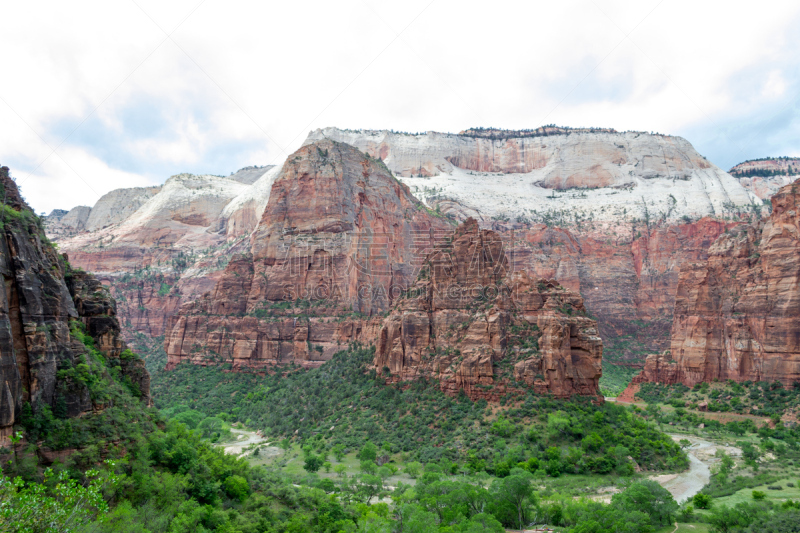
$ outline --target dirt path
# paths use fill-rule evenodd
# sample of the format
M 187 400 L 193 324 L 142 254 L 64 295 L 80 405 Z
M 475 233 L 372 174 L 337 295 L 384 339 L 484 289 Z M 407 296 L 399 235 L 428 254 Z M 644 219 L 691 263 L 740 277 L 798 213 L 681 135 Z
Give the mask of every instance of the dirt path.
M 669 491 L 678 503 L 682 503 L 699 492 L 710 481 L 710 466 L 720 461 L 715 455 L 718 449 L 726 451 L 729 455 L 736 456 L 741 455 L 741 450 L 717 444 L 692 436 L 671 434 L 670 436 L 677 442 L 684 438 L 692 444 L 687 450 L 690 463 L 689 471 L 678 474 L 669 474 L 650 478 L 656 481 Z

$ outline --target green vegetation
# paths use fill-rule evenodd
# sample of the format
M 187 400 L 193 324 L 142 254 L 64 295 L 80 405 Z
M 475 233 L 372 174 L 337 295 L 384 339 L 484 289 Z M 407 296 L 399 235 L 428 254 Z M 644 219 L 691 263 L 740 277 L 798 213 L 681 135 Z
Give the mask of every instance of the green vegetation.
M 637 396 L 648 403 L 661 403 L 695 410 L 701 407 L 710 412 L 733 413 L 767 417 L 780 416 L 790 411 L 795 411 L 800 405 L 800 380 L 792 388 L 786 388 L 779 382 L 754 382 L 748 381 L 737 383 L 730 380 L 723 383 L 701 383 L 690 389 L 681 384 L 669 385 L 654 383 L 646 383 L 641 386 Z
M 615 397 L 621 394 L 628 385 L 633 377 L 640 372 L 640 369 L 627 366 L 622 366 L 613 364 L 604 360 L 603 363 L 603 374 L 600 380 L 600 388 L 603 395 L 609 397 Z
M 679 470 L 685 468 L 687 459 L 676 443 L 625 409 L 610 403 L 599 407 L 586 400 L 558 401 L 532 394 L 507 400 L 505 407 L 495 413 L 485 401 L 473 402 L 463 395 L 454 399 L 443 394 L 436 384 L 422 380 L 388 387 L 372 373 L 363 370 L 372 360 L 372 350 L 357 347 L 348 352 L 340 352 L 321 368 L 305 371 L 285 367 L 268 376 L 222 372 L 218 369 L 182 364 L 174 371 L 156 375 L 152 383 L 158 407 L 167 408 L 182 404 L 204 413 L 219 413 L 273 437 L 286 437 L 311 445 L 317 453 L 328 452 L 341 445 L 346 450 L 360 449 L 366 441 L 385 445 L 389 454 L 401 453 L 424 464 L 437 463 L 455 471 L 485 472 L 500 477 L 522 462 L 528 470 L 556 477 L 562 474 L 632 474 L 634 467 L 628 457 L 647 470 Z

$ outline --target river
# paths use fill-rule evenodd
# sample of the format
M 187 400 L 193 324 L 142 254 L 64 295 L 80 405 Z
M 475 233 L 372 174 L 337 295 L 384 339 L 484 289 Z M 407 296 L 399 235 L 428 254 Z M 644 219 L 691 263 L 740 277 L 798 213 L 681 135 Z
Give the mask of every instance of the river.
M 679 504 L 696 495 L 709 482 L 711 473 L 710 467 L 720 461 L 715 455 L 719 448 L 732 456 L 740 456 L 742 451 L 736 448 L 713 443 L 693 436 L 674 434 L 669 435 L 677 442 L 685 438 L 692 444 L 686 451 L 691 465 L 687 471 L 677 474 L 667 474 L 650 478 L 656 481 L 669 491 Z

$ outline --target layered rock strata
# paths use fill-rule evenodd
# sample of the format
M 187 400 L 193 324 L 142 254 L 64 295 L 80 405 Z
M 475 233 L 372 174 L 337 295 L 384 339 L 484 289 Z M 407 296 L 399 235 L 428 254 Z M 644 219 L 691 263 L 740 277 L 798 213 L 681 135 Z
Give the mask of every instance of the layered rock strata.
M 686 264 L 681 268 L 669 353 L 648 356 L 644 371 L 634 380 L 634 384 L 646 382 L 683 383 L 691 387 L 698 382 L 731 379 L 735 381 L 779 381 L 788 387 L 800 379 L 800 339 L 798 325 L 800 318 L 800 185 L 793 183 L 782 188 L 771 198 L 772 214 L 766 222 L 756 225 L 740 225 L 723 235 L 710 247 L 707 261 Z
M 739 180 L 740 184 L 764 200 L 768 200 L 782 187 L 793 182 L 800 177 L 800 158 L 780 157 L 782 158 L 767 158 L 743 162 L 730 169 L 729 173 Z
M 384 161 L 421 199 L 457 216 L 474 216 L 485 225 L 488 221 L 500 219 L 539 222 L 593 223 L 607 230 L 640 221 L 652 223 L 660 219 L 674 224 L 688 217 L 696 220 L 705 216 L 731 216 L 761 208 L 761 200 L 743 188 L 737 180 L 704 158 L 684 138 L 638 132 L 617 133 L 612 130 L 559 130 L 533 135 L 526 132 L 468 131 L 457 134 L 428 133 L 417 135 L 380 131 L 327 128 L 311 132 L 306 143 L 327 138 L 351 144 Z
M 416 282 L 396 304 L 382 325 L 378 336 L 374 366 L 387 380 L 397 382 L 427 377 L 439 380 L 443 390 L 453 395 L 462 389 L 472 398 L 498 399 L 504 394 L 526 388 L 560 397 L 576 395 L 599 396 L 598 381 L 600 377 L 603 347 L 595 321 L 587 317 L 581 296 L 551 281 L 535 281 L 524 271 L 514 272 L 499 235 L 491 230 L 481 230 L 474 219 L 469 219 L 428 255 Z
M 264 367 L 291 362 L 307 366 L 320 365 L 350 341 L 372 338 L 369 318 L 387 310 L 415 278 L 420 261 L 437 236 L 452 226 L 445 220 L 431 215 L 390 172 L 385 165 L 346 144 L 325 140 L 305 146 L 290 156 L 273 182 L 268 204 L 251 239 L 251 250 L 232 259 L 213 290 L 195 301 L 183 306 L 171 322 L 165 344 L 170 367 L 185 359 L 200 364 L 231 362 L 236 366 Z
M 53 406 L 58 396 L 65 398 L 67 416 L 78 416 L 99 407 L 93 404 L 86 385 L 61 380 L 59 370 L 73 365 L 86 354 L 86 347 L 70 333 L 70 321 L 80 321 L 95 341 L 97 349 L 110 359 L 119 359 L 126 346 L 121 340 L 114 302 L 96 279 L 87 273 L 71 270 L 65 258 L 59 256 L 45 237 L 40 221 L 20 196 L 15 183 L 9 176 L 7 167 L 1 167 L 0 184 L 5 202 L 2 208 L 2 238 L 0 242 L 0 271 L 4 281 L 0 291 L 0 438 L 7 437 L 18 420 L 23 403 L 30 402 L 34 409 L 43 404 Z M 135 357 L 125 357 L 120 372 L 137 384 L 144 400 L 149 402 L 149 377 L 141 360 Z
M 346 142 L 383 161 L 436 218 L 449 217 L 455 221 L 475 217 L 481 226 L 500 233 L 515 269 L 526 269 L 534 276 L 553 280 L 583 296 L 588 311 L 598 319 L 607 359 L 641 362 L 646 354 L 667 349 L 679 269 L 683 262 L 704 260 L 711 242 L 736 222 L 761 217 L 761 200 L 743 188 L 744 178 L 735 179 L 707 161 L 682 138 L 605 129 L 578 130 L 550 127 L 527 131 L 479 129 L 453 134 L 406 135 L 401 133 L 328 129 L 311 132 L 306 144 L 326 139 Z M 229 258 L 238 253 L 258 253 L 263 234 L 250 238 L 263 216 L 277 178 L 283 173 L 282 167 L 248 167 L 228 176 L 177 176 L 142 197 L 142 189 L 121 190 L 93 208 L 87 224 L 94 229 L 93 218 L 124 198 L 145 198 L 136 210 L 102 228 L 70 236 L 54 235 L 75 265 L 93 272 L 111 288 L 129 342 L 137 331 L 156 338 L 168 333 L 169 321 L 181 306 L 214 289 Z M 329 213 L 310 210 L 302 216 L 326 218 Z M 303 198 L 286 198 L 302 204 Z M 298 288 L 307 282 L 298 278 Z

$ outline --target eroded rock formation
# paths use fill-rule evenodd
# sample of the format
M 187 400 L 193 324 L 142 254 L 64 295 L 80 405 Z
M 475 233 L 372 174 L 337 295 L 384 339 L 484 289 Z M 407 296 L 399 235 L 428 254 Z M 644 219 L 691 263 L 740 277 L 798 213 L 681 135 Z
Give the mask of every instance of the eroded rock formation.
M 252 237 L 251 251 L 232 258 L 213 290 L 194 302 L 184 305 L 172 321 L 165 344 L 171 367 L 184 359 L 201 364 L 232 361 L 235 366 L 266 367 L 279 363 L 295 362 L 305 366 L 318 366 L 349 342 L 370 337 L 370 317 L 387 310 L 415 278 L 420 259 L 437 235 L 452 226 L 443 219 L 431 215 L 381 163 L 348 145 L 329 140 L 307 145 L 290 156 L 273 183 L 266 209 Z
M 4 281 L 0 291 L 0 438 L 7 437 L 18 420 L 23 403 L 30 402 L 34 409 L 43 404 L 53 406 L 58 397 L 64 397 L 67 416 L 78 416 L 101 406 L 93 404 L 86 385 L 59 378 L 59 370 L 73 366 L 86 352 L 86 347 L 70 333 L 70 321 L 78 321 L 95 340 L 97 349 L 109 360 L 119 360 L 122 374 L 138 385 L 144 401 L 149 401 L 149 377 L 139 357 L 122 356 L 125 346 L 121 339 L 114 301 L 96 279 L 87 273 L 70 269 L 66 261 L 45 238 L 38 218 L 22 199 L 13 180 L 9 178 L 8 168 L 2 167 L 0 171 L 0 184 L 5 201 L 2 214 L 2 238 L 0 242 L 0 271 Z
M 637 220 L 680 222 L 685 216 L 696 220 L 705 216 L 731 215 L 761 207 L 760 199 L 743 188 L 737 180 L 704 158 L 684 138 L 638 132 L 559 130 L 533 136 L 528 132 L 494 131 L 484 136 L 475 131 L 450 134 L 431 132 L 418 135 L 379 131 L 326 128 L 310 132 L 307 143 L 326 138 L 348 143 L 384 161 L 389 168 L 420 197 L 454 214 L 474 216 L 485 226 L 491 220 L 505 219 L 555 223 L 560 225 L 590 222 L 612 232 Z
M 597 318 L 607 359 L 641 362 L 647 354 L 667 350 L 680 265 L 687 261 L 704 260 L 711 242 L 743 217 L 760 218 L 762 202 L 742 186 L 745 178 L 735 179 L 704 159 L 686 140 L 676 137 L 601 129 L 583 130 L 549 127 L 533 131 L 469 130 L 456 134 L 409 135 L 382 131 L 346 131 L 333 128 L 311 132 L 306 145 L 328 138 L 348 143 L 382 161 L 432 213 L 461 221 L 471 216 L 501 235 L 515 270 L 527 269 L 533 277 L 551 279 L 582 295 L 588 311 Z M 275 258 L 281 253 L 297 254 L 307 236 L 290 233 L 293 248 L 275 251 L 286 244 L 262 219 L 282 167 L 249 167 L 229 176 L 177 176 L 155 189 L 128 189 L 109 194 L 93 208 L 83 233 L 55 236 L 74 264 L 94 273 L 112 290 L 129 343 L 137 331 L 155 338 L 169 333 L 169 323 L 178 308 L 215 288 L 230 257 L 240 253 L 255 253 L 258 270 L 262 256 Z M 299 205 L 291 216 L 307 218 L 317 228 L 339 207 L 328 204 L 329 212 L 303 202 L 317 176 L 309 174 L 304 187 L 292 192 L 276 187 L 284 202 Z M 269 268 L 273 289 L 276 276 L 292 277 L 293 291 L 300 293 L 318 285 L 308 274 L 281 274 Z M 130 208 L 113 219 L 101 214 L 118 213 L 123 200 Z M 330 260 L 327 249 L 317 255 L 318 266 Z M 253 297 L 274 301 L 275 295 L 253 293 Z M 415 239 L 405 238 L 392 244 L 411 246 Z M 390 284 L 393 290 L 409 282 L 407 278 Z M 362 259 L 368 255 L 366 240 L 359 253 Z M 320 238 L 329 239 L 335 232 L 322 231 Z M 262 283 L 267 270 L 254 272 Z M 373 206 L 382 200 L 373 194 Z
M 558 397 L 577 395 L 599 396 L 598 381 L 601 374 L 602 344 L 595 321 L 587 317 L 581 296 L 551 281 L 533 281 L 525 271 L 513 272 L 499 235 L 491 230 L 481 230 L 474 219 L 469 219 L 427 256 L 417 280 L 384 321 L 378 337 L 374 367 L 389 380 L 395 382 L 427 377 L 440 380 L 442 389 L 451 394 L 463 389 L 471 397 L 496 399 L 508 392 L 529 386 L 539 393 L 551 393 Z
M 737 381 L 779 381 L 788 386 L 800 379 L 800 339 L 798 325 L 800 321 L 800 198 L 800 185 L 793 183 L 782 188 L 771 198 L 772 214 L 766 222 L 755 225 L 740 225 L 719 237 L 709 250 L 707 261 L 684 264 L 680 274 L 669 353 L 649 356 L 644 370 L 632 385 L 648 381 L 693 385 L 699 382 L 731 379 Z
M 768 200 L 782 187 L 793 182 L 800 177 L 800 158 L 780 157 L 782 158 L 768 158 L 746 161 L 737 165 L 730 169 L 729 173 L 739 180 L 742 186 L 754 193 L 761 199 Z

